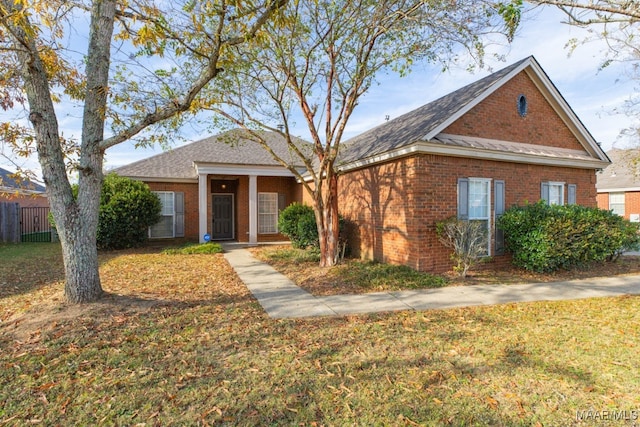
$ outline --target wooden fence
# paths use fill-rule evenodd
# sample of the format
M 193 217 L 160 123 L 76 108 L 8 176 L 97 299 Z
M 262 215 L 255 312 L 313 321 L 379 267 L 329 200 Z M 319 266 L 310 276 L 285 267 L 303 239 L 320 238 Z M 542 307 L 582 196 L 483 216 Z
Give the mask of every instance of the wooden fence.
M 18 203 L 4 202 L 0 202 L 0 242 L 5 243 L 21 243 L 21 215 L 20 206 Z

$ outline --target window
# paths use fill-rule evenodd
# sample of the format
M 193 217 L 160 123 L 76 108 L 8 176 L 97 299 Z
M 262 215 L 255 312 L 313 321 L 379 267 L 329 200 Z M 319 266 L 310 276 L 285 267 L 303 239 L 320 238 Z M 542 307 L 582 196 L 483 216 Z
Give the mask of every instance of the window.
M 159 197 L 162 208 L 160 213 L 161 217 L 160 221 L 149 228 L 149 238 L 171 238 L 184 236 L 184 193 L 180 192 L 156 191 L 155 194 Z
M 258 234 L 274 234 L 278 232 L 277 224 L 278 216 L 278 193 L 258 193 Z
M 528 109 L 528 102 L 526 97 L 524 94 L 520 94 L 518 98 L 518 112 L 521 117 L 525 117 L 527 113 Z
M 546 201 L 548 205 L 553 205 L 555 204 L 560 205 L 564 205 L 564 183 L 560 182 L 543 182 L 541 186 L 541 199 Z
M 621 192 L 619 193 L 609 193 L 609 209 L 613 211 L 616 215 L 625 216 L 625 193 Z
M 491 179 L 483 178 L 464 178 L 459 180 L 458 187 L 458 217 L 465 220 L 481 222 L 486 233 L 487 250 L 486 255 L 490 255 L 490 241 L 489 237 L 491 209 L 490 200 L 490 187 Z

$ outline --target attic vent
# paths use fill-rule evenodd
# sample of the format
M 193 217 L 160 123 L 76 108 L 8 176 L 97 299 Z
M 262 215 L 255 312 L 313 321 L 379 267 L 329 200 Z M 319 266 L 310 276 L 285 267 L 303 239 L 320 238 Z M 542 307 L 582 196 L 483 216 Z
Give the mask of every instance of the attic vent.
M 518 102 L 517 104 L 518 112 L 521 117 L 525 117 L 527 113 L 528 108 L 528 104 L 526 96 L 522 94 L 518 96 Z

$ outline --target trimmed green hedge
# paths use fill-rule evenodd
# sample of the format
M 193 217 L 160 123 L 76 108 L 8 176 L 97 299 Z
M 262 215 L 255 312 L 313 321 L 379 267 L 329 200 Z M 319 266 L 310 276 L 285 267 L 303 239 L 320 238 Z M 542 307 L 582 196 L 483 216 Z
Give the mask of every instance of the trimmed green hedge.
M 310 206 L 297 203 L 292 203 L 280 213 L 278 220 L 278 228 L 279 232 L 286 236 L 291 240 L 293 247 L 303 249 L 310 246 L 315 247 L 319 246 L 319 240 L 314 210 Z
M 138 246 L 148 239 L 148 228 L 160 220 L 161 203 L 156 194 L 152 193 L 147 184 L 111 173 L 105 176 L 101 193 L 99 219 L 97 235 L 97 244 L 99 249 L 120 249 Z
M 546 272 L 583 266 L 596 261 L 614 260 L 625 250 L 637 250 L 640 246 L 639 225 L 626 220 L 610 211 L 576 205 L 546 205 L 543 201 L 536 204 L 512 207 L 498 220 L 498 227 L 504 231 L 507 250 L 513 254 L 513 263 L 528 270 L 539 272 Z

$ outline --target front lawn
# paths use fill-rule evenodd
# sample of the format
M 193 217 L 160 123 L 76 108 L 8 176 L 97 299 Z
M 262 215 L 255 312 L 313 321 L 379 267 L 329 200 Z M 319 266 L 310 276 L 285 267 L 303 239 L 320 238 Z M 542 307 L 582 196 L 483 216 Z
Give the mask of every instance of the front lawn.
M 406 312 L 298 320 L 275 320 L 268 318 L 220 254 L 171 255 L 145 249 L 101 254 L 101 279 L 108 296 L 98 303 L 81 306 L 63 305 L 59 246 L 0 246 L 0 367 L 0 425 L 295 425 L 495 425 L 499 426 L 564 425 L 594 425 L 593 419 L 579 422 L 576 418 L 606 411 L 637 411 L 640 406 L 640 358 L 640 297 L 627 297 L 561 302 L 545 302 L 422 312 Z

